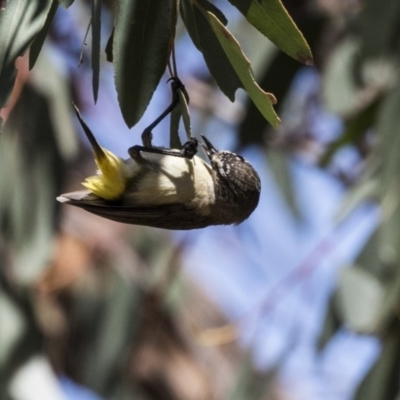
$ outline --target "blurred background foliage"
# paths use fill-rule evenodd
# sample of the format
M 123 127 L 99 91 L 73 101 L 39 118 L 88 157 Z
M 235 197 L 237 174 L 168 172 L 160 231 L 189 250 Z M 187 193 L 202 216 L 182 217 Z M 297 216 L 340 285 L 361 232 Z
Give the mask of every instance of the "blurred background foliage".
M 6 399 L 131 399 L 298 399 L 279 380 L 280 362 L 268 369 L 255 368 L 250 355 L 236 342 L 238 326 L 232 324 L 181 267 L 188 262 L 183 255 L 193 236 L 174 236 L 165 231 L 120 225 L 68 207 L 61 208 L 54 199 L 62 192 L 74 190 L 94 168 L 91 155 L 78 138 L 69 103 L 72 97 L 93 124 L 103 115 L 113 121 L 107 140 L 115 143 L 126 133 L 125 144 L 140 140 L 128 130 L 121 134 L 123 121 L 132 128 L 144 113 L 163 75 L 171 43 L 176 3 L 171 1 L 155 2 L 154 12 L 140 22 L 139 31 L 148 34 L 157 51 L 134 47 L 123 39 L 139 33 L 129 29 L 129 12 L 139 12 L 146 2 L 117 1 L 43 1 L 2 0 L 0 26 L 1 45 L 0 100 L 4 124 L 0 138 L 0 399 Z M 263 31 L 267 15 L 275 15 L 276 1 L 259 2 L 272 7 L 266 14 L 249 11 L 256 1 L 231 1 L 246 17 L 236 15 L 228 2 L 181 1 L 176 33 L 177 41 L 186 41 L 185 25 L 196 48 L 202 52 L 210 73 L 195 68 L 192 76 L 181 77 L 190 95 L 194 132 L 201 132 L 212 117 L 236 128 L 237 138 L 228 142 L 239 150 L 254 145 L 264 153 L 284 201 L 298 221 L 302 218 L 296 199 L 290 165 L 293 159 L 322 169 L 347 189 L 335 222 L 338 227 L 358 205 L 371 200 L 380 206 L 380 220 L 354 264 L 340 270 L 327 310 L 318 345 L 321 352 L 340 328 L 379 338 L 382 348 L 378 359 L 367 368 L 353 397 L 358 400 L 388 400 L 399 398 L 400 334 L 399 330 L 400 264 L 400 162 L 399 1 L 285 0 L 284 5 L 313 50 L 315 88 L 303 90 L 300 78 L 310 71 L 311 53 L 294 27 L 282 15 L 276 20 L 297 39 L 278 42 L 282 34 L 263 32 L 284 51 L 276 49 L 248 23 Z M 217 6 L 230 16 L 229 29 L 236 35 L 250 60 L 259 85 L 278 99 L 275 110 L 283 121 L 277 130 L 271 97 L 267 112 L 254 98 L 263 92 L 242 82 L 249 78 L 247 68 L 231 68 L 239 58 L 226 60 L 210 27 L 196 4 L 213 12 L 225 25 L 226 21 Z M 99 100 L 111 74 L 109 61 L 114 61 L 115 80 L 122 117 L 115 100 Z M 239 86 L 256 94 L 247 98 L 238 93 L 235 105 L 221 98 L 217 86 L 232 100 Z M 338 127 L 334 136 L 315 121 L 321 114 Z M 178 71 L 189 60 L 177 51 Z M 86 46 L 84 36 L 91 19 L 91 38 Z M 96 110 L 93 98 L 101 103 Z M 296 54 L 299 45 L 304 54 Z

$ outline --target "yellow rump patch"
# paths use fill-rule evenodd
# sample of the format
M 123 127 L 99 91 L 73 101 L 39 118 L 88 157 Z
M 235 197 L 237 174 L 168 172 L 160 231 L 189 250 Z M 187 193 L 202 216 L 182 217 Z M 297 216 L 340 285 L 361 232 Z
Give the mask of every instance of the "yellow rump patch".
M 99 169 L 98 175 L 89 177 L 81 184 L 96 195 L 106 200 L 119 200 L 123 195 L 126 188 L 127 180 L 124 174 L 124 169 L 123 160 L 104 148 L 102 148 L 103 152 L 100 154 L 95 154 L 95 161 Z

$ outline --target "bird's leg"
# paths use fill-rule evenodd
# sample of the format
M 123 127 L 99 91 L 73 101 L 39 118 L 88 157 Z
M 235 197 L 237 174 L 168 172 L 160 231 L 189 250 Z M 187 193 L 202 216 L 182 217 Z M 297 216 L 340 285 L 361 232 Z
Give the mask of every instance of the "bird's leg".
M 192 159 L 197 152 L 198 148 L 198 141 L 195 137 L 191 137 L 189 141 L 188 141 L 183 145 L 181 150 L 167 149 L 158 148 L 154 147 L 150 147 L 136 145 L 132 147 L 128 150 L 129 155 L 136 161 L 143 160 L 140 153 L 143 152 L 152 153 L 171 156 Z
M 179 102 L 179 97 L 178 90 L 182 90 L 188 102 L 189 102 L 189 97 L 185 89 L 185 87 L 178 77 L 173 77 L 168 80 L 173 82 L 171 83 L 172 95 L 172 99 L 171 103 L 158 118 L 151 123 L 148 127 L 145 128 L 141 136 L 143 145 L 143 147 L 148 148 L 152 148 L 152 137 L 153 139 L 152 131 L 160 122 L 176 108 Z

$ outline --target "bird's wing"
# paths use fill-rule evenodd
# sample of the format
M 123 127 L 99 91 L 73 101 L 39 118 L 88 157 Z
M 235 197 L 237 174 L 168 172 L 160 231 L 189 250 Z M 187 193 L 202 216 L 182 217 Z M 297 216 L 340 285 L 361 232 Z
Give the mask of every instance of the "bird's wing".
M 131 203 L 127 204 L 122 201 L 106 201 L 94 195 L 87 191 L 78 191 L 61 195 L 56 199 L 63 203 L 72 205 L 83 209 L 94 214 L 112 220 L 128 224 L 140 225 L 175 230 L 185 230 L 203 228 L 212 224 L 208 217 L 200 215 L 193 209 L 183 204 L 169 204 L 150 207 L 151 206 L 136 205 Z

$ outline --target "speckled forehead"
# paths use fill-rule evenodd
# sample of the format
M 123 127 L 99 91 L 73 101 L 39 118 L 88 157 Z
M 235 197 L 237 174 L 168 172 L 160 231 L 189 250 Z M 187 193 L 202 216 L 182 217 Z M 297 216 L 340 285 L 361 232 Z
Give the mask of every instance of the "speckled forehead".
M 222 165 L 225 163 L 232 163 L 237 162 L 241 163 L 243 162 L 248 163 L 247 159 L 246 161 L 242 156 L 236 154 L 229 151 L 220 151 L 220 152 L 214 155 L 213 160 L 217 165 Z
M 214 165 L 219 171 L 223 172 L 229 176 L 232 167 L 235 168 L 235 165 L 242 164 L 244 163 L 249 164 L 243 157 L 229 151 L 221 151 L 212 156 L 212 161 Z

